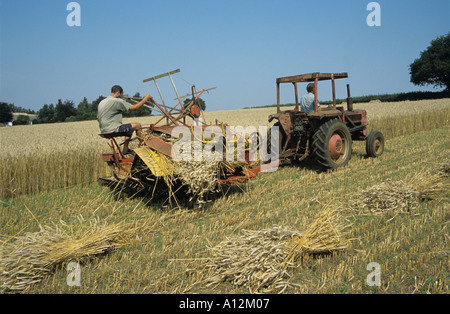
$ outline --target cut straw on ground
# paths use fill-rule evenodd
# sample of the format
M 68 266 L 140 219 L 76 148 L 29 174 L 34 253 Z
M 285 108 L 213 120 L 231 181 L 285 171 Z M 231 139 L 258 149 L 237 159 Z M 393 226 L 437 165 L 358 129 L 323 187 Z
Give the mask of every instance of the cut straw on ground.
M 72 261 L 84 262 L 94 257 L 108 252 L 113 249 L 126 244 L 130 236 L 136 231 L 131 227 L 124 224 L 117 224 L 108 226 L 91 228 L 72 236 L 67 235 L 61 227 L 53 227 L 43 226 L 39 232 L 25 234 L 16 238 L 14 242 L 10 243 L 3 243 L 0 247 L 0 291 L 20 291 L 24 290 L 31 285 L 41 282 L 44 278 L 52 273 L 56 268 L 67 264 Z
M 432 173 L 424 171 L 420 171 L 404 181 L 402 180 L 396 181 L 386 180 L 386 181 L 368 188 L 361 192 L 357 193 L 350 198 L 350 207 L 355 210 L 361 213 L 382 214 L 387 212 L 406 213 L 415 212 L 420 206 L 423 200 L 440 199 L 450 188 L 450 180 L 445 172 L 448 166 L 443 164 L 442 166 L 437 168 L 438 172 Z
M 301 266 L 303 258 L 307 255 L 331 253 L 347 249 L 348 244 L 341 234 L 343 227 L 338 221 L 338 211 L 327 207 L 308 229 L 303 233 L 278 226 L 259 231 L 243 230 L 239 236 L 231 237 L 210 249 L 212 255 L 208 260 L 201 271 L 203 279 L 193 285 L 216 286 L 224 282 L 228 282 L 236 286 L 246 286 L 251 293 L 260 292 L 275 292 L 282 293 L 285 289 L 293 284 L 289 283 L 289 270 Z

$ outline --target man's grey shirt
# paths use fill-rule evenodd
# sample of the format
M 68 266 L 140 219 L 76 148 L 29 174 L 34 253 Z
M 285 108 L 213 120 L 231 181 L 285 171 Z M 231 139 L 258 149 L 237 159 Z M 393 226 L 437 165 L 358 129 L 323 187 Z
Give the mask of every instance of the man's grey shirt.
M 314 111 L 314 103 L 315 97 L 313 93 L 309 93 L 305 95 L 304 95 L 301 100 L 301 112 L 304 112 L 308 114 Z M 319 102 L 318 105 L 319 107 Z
M 122 124 L 123 112 L 128 111 L 131 105 L 124 100 L 120 98 L 115 98 L 110 96 L 105 99 L 101 101 L 98 107 L 98 113 L 97 118 L 99 122 L 100 129 L 102 133 L 118 132 L 119 128 Z

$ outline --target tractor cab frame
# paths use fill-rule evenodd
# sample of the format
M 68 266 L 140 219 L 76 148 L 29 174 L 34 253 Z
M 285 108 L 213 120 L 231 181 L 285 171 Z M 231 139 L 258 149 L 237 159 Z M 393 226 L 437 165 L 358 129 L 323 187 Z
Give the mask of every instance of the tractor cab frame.
M 361 109 L 354 109 L 349 84 L 347 84 L 347 110 L 342 106 L 338 106 L 336 102 L 336 80 L 348 78 L 348 73 L 322 73 L 317 72 L 300 75 L 276 78 L 277 90 L 277 113 L 269 116 L 269 122 L 277 120 L 274 126 L 278 126 L 280 136 L 279 143 L 280 161 L 285 162 L 296 160 L 300 162 L 311 155 L 324 169 L 335 169 L 346 165 L 351 158 L 352 148 L 352 141 L 367 141 L 366 150 L 369 157 L 379 157 L 384 151 L 384 139 L 382 134 L 378 131 L 369 136 L 367 128 L 368 124 L 366 111 Z M 314 111 L 308 114 L 301 111 L 298 92 L 298 83 L 314 83 Z M 280 84 L 292 84 L 295 92 L 295 109 L 282 111 L 280 101 L 281 97 Z M 331 81 L 332 93 L 332 102 L 329 106 L 318 105 L 319 85 L 320 81 Z

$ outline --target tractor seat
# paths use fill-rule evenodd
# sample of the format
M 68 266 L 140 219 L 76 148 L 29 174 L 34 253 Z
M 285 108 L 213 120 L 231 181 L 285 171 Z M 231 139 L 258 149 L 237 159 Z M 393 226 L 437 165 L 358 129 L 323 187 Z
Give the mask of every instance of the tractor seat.
M 113 138 L 126 136 L 126 134 L 124 133 L 112 132 L 108 132 L 110 133 L 102 133 L 98 135 L 101 137 L 107 139 L 111 139 Z

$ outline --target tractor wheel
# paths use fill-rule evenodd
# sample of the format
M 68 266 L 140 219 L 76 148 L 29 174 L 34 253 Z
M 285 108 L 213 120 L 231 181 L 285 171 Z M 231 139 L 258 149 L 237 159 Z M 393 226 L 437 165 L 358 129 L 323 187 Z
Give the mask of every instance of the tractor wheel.
M 280 123 L 278 122 L 273 125 L 274 127 L 278 127 L 279 132 L 279 136 L 278 143 L 276 143 L 278 146 L 278 155 L 281 155 L 285 145 L 287 136 L 286 136 L 284 131 Z M 265 152 L 267 155 L 265 159 L 270 159 L 270 155 L 271 157 L 273 153 L 272 150 L 272 145 L 275 145 L 275 143 L 272 143 L 272 128 L 269 128 L 266 139 L 267 143 L 266 152 Z
M 351 135 L 346 125 L 341 121 L 334 119 L 327 122 L 320 126 L 319 130 L 313 135 L 312 149 L 313 155 L 318 163 L 326 169 L 332 170 L 346 165 L 351 158 L 352 146 L 352 142 Z
M 384 137 L 382 133 L 378 131 L 372 131 L 367 138 L 366 143 L 366 152 L 368 156 L 369 157 L 373 157 L 375 158 L 381 156 L 384 150 L 385 142 Z

